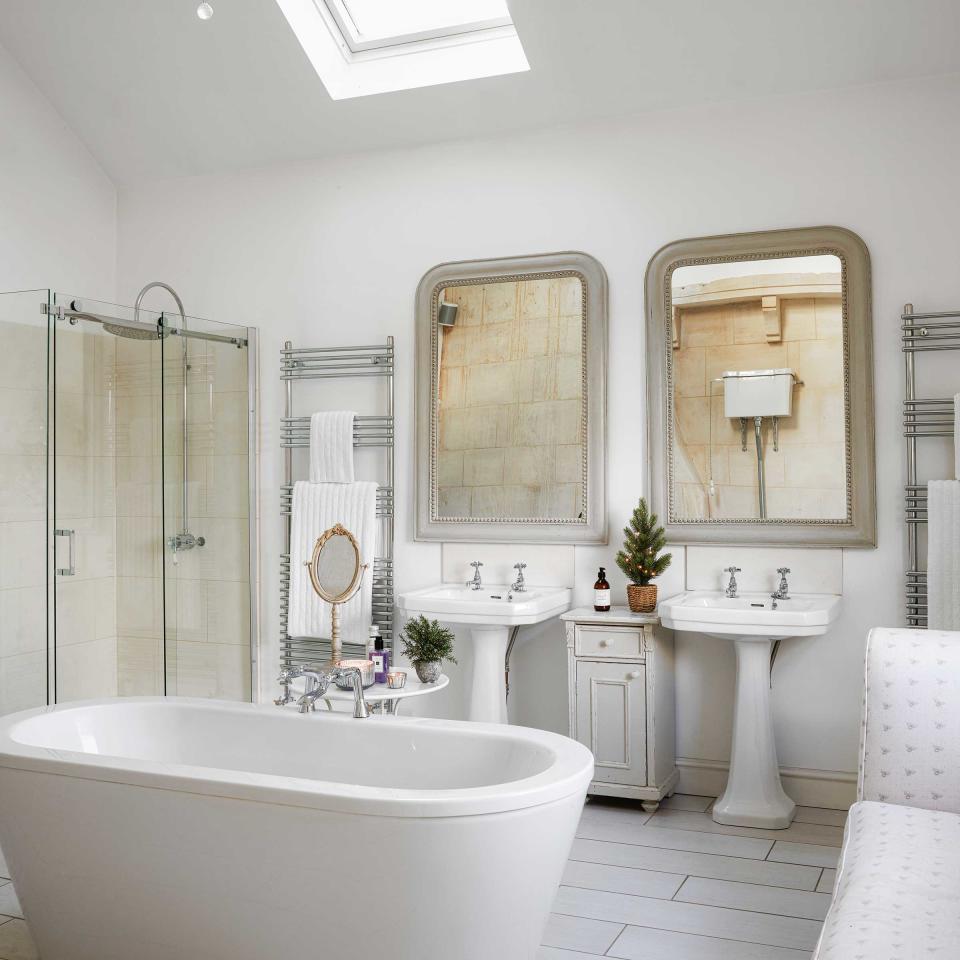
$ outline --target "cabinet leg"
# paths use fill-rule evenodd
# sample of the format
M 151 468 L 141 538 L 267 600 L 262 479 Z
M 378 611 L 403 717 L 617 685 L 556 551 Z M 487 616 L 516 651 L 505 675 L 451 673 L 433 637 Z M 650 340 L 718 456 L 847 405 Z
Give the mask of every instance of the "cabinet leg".
M 660 801 L 642 801 L 642 809 L 649 814 L 655 814 L 660 805 Z

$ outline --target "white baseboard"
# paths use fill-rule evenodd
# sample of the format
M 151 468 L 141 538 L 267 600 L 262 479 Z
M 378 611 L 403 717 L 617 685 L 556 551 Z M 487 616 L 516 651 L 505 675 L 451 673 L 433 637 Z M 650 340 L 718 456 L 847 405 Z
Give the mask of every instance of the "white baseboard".
M 780 772 L 785 792 L 799 805 L 835 809 L 847 809 L 855 801 L 857 774 L 845 772 L 781 767 Z M 687 794 L 718 797 L 726 786 L 729 764 L 725 762 L 687 758 L 677 758 L 676 762 L 680 775 L 677 792 Z

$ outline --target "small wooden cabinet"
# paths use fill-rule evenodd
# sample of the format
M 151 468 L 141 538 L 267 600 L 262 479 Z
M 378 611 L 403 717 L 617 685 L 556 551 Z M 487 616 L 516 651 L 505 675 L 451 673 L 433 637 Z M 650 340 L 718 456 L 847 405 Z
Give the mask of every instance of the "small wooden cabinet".
M 590 748 L 595 758 L 595 773 L 588 791 L 593 794 L 639 799 L 647 812 L 656 810 L 661 799 L 674 793 L 679 774 L 675 762 L 674 644 L 672 632 L 660 626 L 657 615 L 633 614 L 627 607 L 613 607 L 603 614 L 583 607 L 564 614 L 568 655 L 569 735 Z

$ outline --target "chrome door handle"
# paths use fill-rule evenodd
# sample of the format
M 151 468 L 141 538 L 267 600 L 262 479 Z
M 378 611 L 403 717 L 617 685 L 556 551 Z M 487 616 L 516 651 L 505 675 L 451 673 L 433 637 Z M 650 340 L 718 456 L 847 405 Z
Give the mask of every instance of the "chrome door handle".
M 55 574 L 63 576 L 76 576 L 75 555 L 75 529 L 59 528 L 54 531 L 55 537 L 60 536 L 66 536 L 68 539 L 68 566 L 64 568 L 60 567 L 55 569 Z

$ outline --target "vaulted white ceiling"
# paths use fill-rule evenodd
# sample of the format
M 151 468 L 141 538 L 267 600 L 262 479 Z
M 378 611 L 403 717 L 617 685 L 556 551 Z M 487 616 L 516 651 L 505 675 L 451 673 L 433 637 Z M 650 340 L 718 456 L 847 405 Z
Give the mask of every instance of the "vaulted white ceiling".
M 216 16 L 204 24 L 195 15 L 197 0 L 4 0 L 0 5 L 0 39 L 118 183 L 207 173 L 374 149 L 504 133 L 525 128 L 663 109 L 679 105 L 811 91 L 960 71 L 960 2 L 956 0 L 511 0 L 510 7 L 532 68 L 528 73 L 335 102 L 328 96 L 274 0 L 212 0 Z

